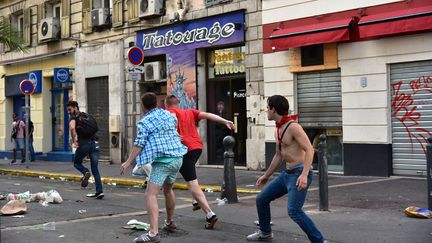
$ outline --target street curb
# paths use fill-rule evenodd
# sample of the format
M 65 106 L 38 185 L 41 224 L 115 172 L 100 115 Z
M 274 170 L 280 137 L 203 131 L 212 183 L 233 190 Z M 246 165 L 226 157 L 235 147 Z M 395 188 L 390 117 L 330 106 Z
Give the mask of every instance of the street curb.
M 73 174 L 61 173 L 55 173 L 43 171 L 34 171 L 20 170 L 0 169 L 0 173 L 3 174 L 15 175 L 31 177 L 41 177 L 57 179 L 63 180 L 76 181 L 80 182 L 82 177 L 78 175 Z M 117 178 L 115 177 L 102 177 L 101 179 L 103 184 L 113 184 L 125 186 L 142 186 L 146 183 L 144 179 Z M 206 191 L 221 192 L 221 186 L 204 185 L 200 185 L 201 189 Z M 256 194 L 260 192 L 259 190 L 242 188 L 237 188 L 237 193 L 251 193 Z M 188 190 L 186 183 L 174 183 L 173 188 L 175 189 Z

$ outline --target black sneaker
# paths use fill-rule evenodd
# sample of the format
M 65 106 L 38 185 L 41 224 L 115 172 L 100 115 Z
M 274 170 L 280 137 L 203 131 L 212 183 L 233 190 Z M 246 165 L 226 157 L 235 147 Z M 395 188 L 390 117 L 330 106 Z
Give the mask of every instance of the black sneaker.
M 85 187 L 84 188 L 88 186 L 89 182 L 89 179 L 91 175 L 90 172 L 87 171 L 84 175 L 81 180 L 81 187 Z
M 25 163 L 25 159 L 23 159 L 22 158 L 21 163 Z
M 100 193 L 88 194 L 85 196 L 93 198 L 98 199 L 102 199 L 104 197 L 104 193 L 102 192 L 98 192 Z
M 9 163 L 12 164 L 16 164 L 16 160 L 13 160 Z
M 175 223 L 173 222 L 172 222 L 169 224 L 166 223 L 166 220 L 162 229 L 168 232 L 172 232 L 171 233 L 175 232 L 177 228 Z
M 192 203 L 193 207 L 192 210 L 195 211 L 202 209 L 201 208 L 199 204 L 197 203 L 199 202 L 196 202 Z
M 218 219 L 216 215 L 214 215 L 210 218 L 207 218 L 206 216 L 206 223 L 205 228 L 208 229 L 213 229 Z

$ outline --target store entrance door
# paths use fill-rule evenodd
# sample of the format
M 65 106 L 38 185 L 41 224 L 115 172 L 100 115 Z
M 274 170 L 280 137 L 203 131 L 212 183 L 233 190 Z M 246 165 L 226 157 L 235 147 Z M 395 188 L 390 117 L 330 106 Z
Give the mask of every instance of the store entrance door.
M 59 84 L 58 87 L 54 86 L 55 87 L 51 90 L 52 94 L 52 106 L 51 112 L 52 110 L 52 131 L 53 151 L 70 151 L 69 132 L 69 118 L 68 114 L 66 110 L 66 104 L 69 99 L 69 88 L 63 88 Z
M 231 131 L 224 125 L 208 121 L 208 142 L 208 160 L 209 164 L 215 164 L 219 165 L 223 164 L 224 147 L 222 141 L 225 136 L 230 135 L 234 137 L 236 142 L 234 147 L 235 159 L 235 165 L 244 166 L 246 165 L 246 142 L 247 130 L 246 107 L 246 91 L 245 78 L 231 78 L 222 80 L 209 81 L 207 87 L 207 108 L 208 112 L 218 115 L 226 119 L 233 121 L 236 127 L 235 129 Z

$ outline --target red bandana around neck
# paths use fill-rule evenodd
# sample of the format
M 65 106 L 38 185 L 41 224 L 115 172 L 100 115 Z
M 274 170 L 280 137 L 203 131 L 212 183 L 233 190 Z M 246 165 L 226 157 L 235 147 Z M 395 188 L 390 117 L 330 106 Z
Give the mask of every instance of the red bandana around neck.
M 276 122 L 276 127 L 279 128 L 284 124 L 289 121 L 294 121 L 298 119 L 298 114 L 294 115 L 290 116 L 291 115 L 286 115 L 282 116 L 281 120 L 278 122 Z

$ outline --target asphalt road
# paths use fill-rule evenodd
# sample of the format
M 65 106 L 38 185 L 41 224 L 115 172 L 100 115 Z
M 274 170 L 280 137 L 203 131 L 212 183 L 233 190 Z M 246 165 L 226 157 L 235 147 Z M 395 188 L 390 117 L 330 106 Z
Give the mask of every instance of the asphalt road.
M 10 216 L 1 216 L 1 242 L 41 242 L 45 243 L 58 242 L 72 243 L 77 242 L 130 242 L 144 232 L 121 228 L 131 219 L 148 222 L 144 200 L 144 189 L 104 185 L 106 197 L 102 200 L 86 198 L 85 194 L 94 192 L 94 185 L 90 184 L 88 189 L 82 190 L 78 182 L 74 182 L 6 175 L 0 175 L 0 193 L 42 192 L 51 189 L 58 190 L 64 201 L 60 204 L 50 204 L 47 208 L 38 203 L 28 203 L 28 211 L 23 218 L 14 218 Z M 329 179 L 329 212 L 318 211 L 318 196 L 317 179 L 311 186 L 304 209 L 311 217 L 322 232 L 331 242 L 364 243 L 378 242 L 417 243 L 432 242 L 432 224 L 430 219 L 419 219 L 406 217 L 403 212 L 404 208 L 410 206 L 426 207 L 427 203 L 426 190 L 426 180 L 411 178 L 333 177 Z M 176 190 L 177 206 L 175 219 L 179 228 L 176 233 L 161 233 L 163 243 L 175 243 L 192 242 L 196 243 L 233 242 L 246 242 L 245 237 L 257 228 L 252 222 L 257 219 L 254 194 L 239 194 L 240 203 L 218 206 L 214 203 L 219 193 L 205 192 L 213 210 L 219 215 L 219 221 L 214 230 L 204 230 L 204 214 L 200 211 L 192 212 L 190 192 L 183 190 Z M 306 236 L 288 216 L 286 206 L 287 198 L 283 197 L 271 203 L 274 238 L 273 242 L 289 242 L 304 243 L 309 242 Z M 43 230 L 41 225 L 48 222 L 55 222 L 55 230 L 49 231 Z M 160 215 L 160 228 L 165 216 L 163 211 Z M 160 208 L 163 209 L 164 201 L 160 194 Z M 0 201 L 0 206 L 4 205 L 7 201 Z
M 11 193 L 21 193 L 27 191 L 33 193 L 47 191 L 51 189 L 57 190 L 64 200 L 61 204 L 50 204 L 46 207 L 36 202 L 27 203 L 28 209 L 23 218 L 17 218 L 10 216 L 1 216 L 1 242 L 42 242 L 47 243 L 56 242 L 130 242 L 144 232 L 120 228 L 132 219 L 148 222 L 144 202 L 144 189 L 104 185 L 105 197 L 102 201 L 86 197 L 87 192 L 92 194 L 94 185 L 90 184 L 88 189 L 81 189 L 79 183 L 75 182 L 4 175 L 0 175 L 0 193 L 4 195 Z M 202 235 L 207 235 L 208 231 L 204 229 L 204 214 L 200 211 L 192 212 L 190 192 L 182 190 L 176 190 L 177 202 L 177 207 L 185 212 L 185 216 L 179 215 L 175 217 L 183 222 L 187 221 L 191 229 L 202 232 L 193 236 L 193 238 L 202 239 Z M 188 226 L 180 226 L 178 232 L 168 235 L 162 232 L 163 242 L 178 242 L 180 236 L 189 235 Z M 55 231 L 43 230 L 42 224 L 55 221 Z M 215 201 L 219 193 L 206 193 L 209 201 Z M 159 197 L 161 210 L 165 206 L 162 192 Z M 162 211 L 160 219 L 161 224 L 165 218 Z M 2 206 L 7 202 L 5 200 L 0 202 Z M 235 232 L 235 227 L 228 230 Z

